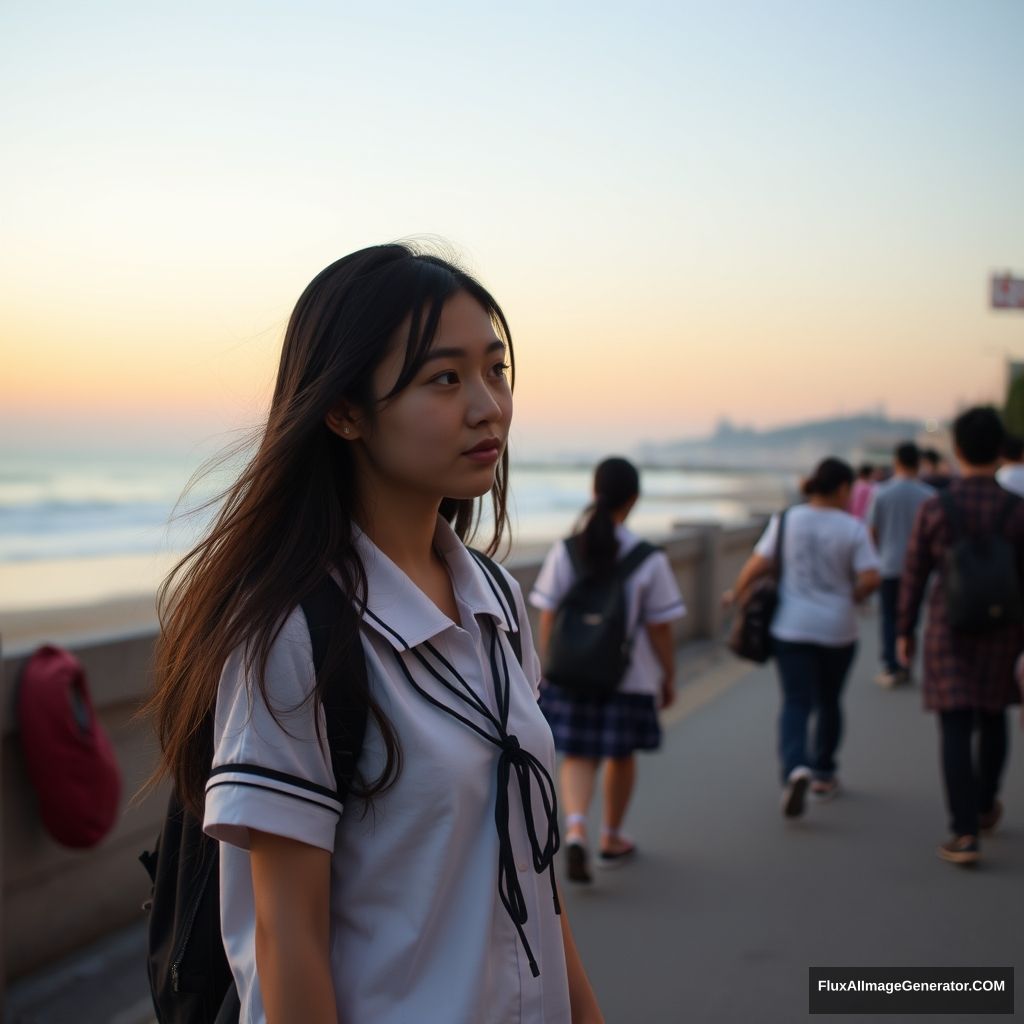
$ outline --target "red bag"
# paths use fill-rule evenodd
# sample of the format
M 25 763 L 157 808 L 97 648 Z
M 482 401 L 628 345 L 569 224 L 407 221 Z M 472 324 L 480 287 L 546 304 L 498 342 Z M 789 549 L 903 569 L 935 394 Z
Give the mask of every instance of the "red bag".
M 22 745 L 30 780 L 37 796 L 42 823 L 55 840 L 71 848 L 87 848 L 98 844 L 115 824 L 121 792 L 121 778 L 112 743 L 95 716 L 83 667 L 69 651 L 48 644 L 39 648 L 28 660 L 20 677 L 17 706 Z

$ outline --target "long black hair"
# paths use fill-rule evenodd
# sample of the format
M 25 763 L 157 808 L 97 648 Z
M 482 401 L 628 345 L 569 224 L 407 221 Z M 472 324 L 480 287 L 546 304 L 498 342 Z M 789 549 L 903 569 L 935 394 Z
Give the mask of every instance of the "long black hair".
M 578 552 L 590 573 L 599 574 L 608 570 L 614 565 L 618 554 L 618 541 L 615 534 L 615 525 L 612 515 L 638 496 L 640 488 L 639 472 L 629 460 L 621 457 L 608 457 L 595 468 L 593 485 L 594 501 L 586 510 L 577 536 Z
M 457 292 L 467 292 L 488 313 L 513 362 L 510 332 L 503 312 L 487 290 L 453 262 L 399 243 L 362 249 L 331 264 L 312 280 L 300 297 L 288 323 L 268 420 L 256 436 L 256 451 L 236 482 L 217 498 L 219 509 L 207 535 L 176 566 L 159 591 L 161 634 L 156 648 L 156 690 L 144 709 L 153 716 L 163 755 L 152 781 L 170 775 L 182 799 L 193 811 L 200 811 L 212 754 L 211 715 L 226 654 L 245 644 L 248 665 L 268 706 L 265 671 L 270 649 L 290 611 L 310 594 L 332 567 L 339 572 L 350 595 L 365 596 L 366 578 L 352 539 L 356 490 L 351 447 L 327 428 L 325 417 L 343 401 L 348 401 L 372 422 L 379 402 L 401 391 L 415 377 L 431 346 L 445 302 Z M 356 780 L 352 792 L 368 799 L 392 783 L 401 769 L 401 754 L 394 730 L 368 690 L 357 695 L 382 733 L 387 763 L 376 780 Z M 339 626 L 316 692 L 318 698 L 346 661 L 346 653 L 360 643 L 356 612 Z M 440 510 L 462 540 L 470 539 L 479 522 L 483 499 L 443 499 Z M 507 528 L 508 451 L 499 462 L 492 491 L 494 530 L 487 552 L 496 552 Z M 396 344 L 404 346 L 404 366 L 389 396 L 373 395 L 373 372 Z

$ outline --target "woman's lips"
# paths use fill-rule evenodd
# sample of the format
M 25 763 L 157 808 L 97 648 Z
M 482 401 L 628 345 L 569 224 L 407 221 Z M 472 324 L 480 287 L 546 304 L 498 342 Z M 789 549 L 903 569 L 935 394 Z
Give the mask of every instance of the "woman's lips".
M 496 440 L 488 440 L 479 444 L 473 448 L 461 454 L 475 462 L 483 464 L 490 464 L 495 462 L 499 458 L 501 450 L 500 442 Z

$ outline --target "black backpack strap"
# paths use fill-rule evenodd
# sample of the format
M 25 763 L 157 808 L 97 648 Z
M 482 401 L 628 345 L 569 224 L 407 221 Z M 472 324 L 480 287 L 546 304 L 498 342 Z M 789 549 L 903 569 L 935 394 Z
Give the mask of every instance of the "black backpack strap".
M 365 700 L 355 699 L 358 694 L 366 694 L 368 687 L 364 652 L 360 641 L 358 616 L 351 602 L 331 576 L 326 576 L 301 604 L 311 639 L 314 667 L 318 680 L 324 668 L 337 626 L 347 616 L 354 620 L 355 636 L 338 679 L 324 689 L 324 707 L 327 732 L 339 801 L 344 803 L 351 788 L 365 736 L 368 712 Z
M 641 541 L 624 557 L 616 562 L 610 571 L 616 576 L 622 579 L 628 578 L 648 556 L 661 549 L 645 541 Z M 584 565 L 579 549 L 580 534 L 575 534 L 563 540 L 568 554 L 575 579 L 581 579 L 587 576 L 590 570 Z
M 661 549 L 656 546 L 645 541 L 641 541 L 636 545 L 620 560 L 615 565 L 615 574 L 624 581 L 650 556 Z
M 522 643 L 518 616 L 515 599 L 510 586 L 503 572 L 498 564 L 488 556 L 476 549 L 469 548 L 470 553 L 486 571 L 493 590 L 495 585 L 504 597 L 504 603 L 509 609 L 511 620 L 514 625 L 514 631 L 509 631 L 508 638 L 518 662 L 522 665 Z
M 581 534 L 574 534 L 563 541 L 575 579 L 580 579 L 586 576 L 588 571 L 583 561 L 579 547 L 580 539 Z

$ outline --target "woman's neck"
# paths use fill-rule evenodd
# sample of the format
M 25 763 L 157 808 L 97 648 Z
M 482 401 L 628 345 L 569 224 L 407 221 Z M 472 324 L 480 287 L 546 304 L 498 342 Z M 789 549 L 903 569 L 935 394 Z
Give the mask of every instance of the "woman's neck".
M 401 501 L 385 500 L 378 494 L 364 500 L 356 517 L 358 525 L 375 546 L 400 568 L 414 577 L 437 561 L 433 548 L 439 504 L 436 500 L 409 500 L 407 496 Z
M 839 499 L 831 496 L 819 495 L 813 495 L 808 499 L 808 503 L 811 507 L 838 510 L 844 510 L 845 506 Z

